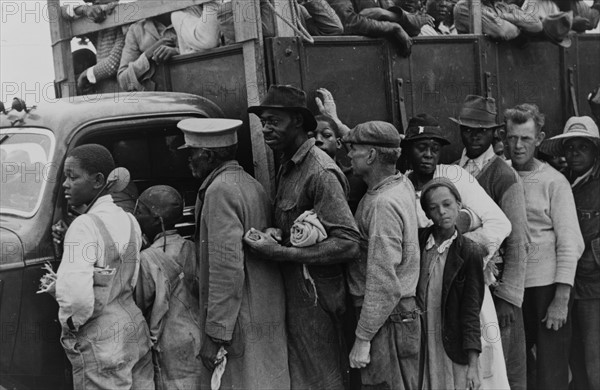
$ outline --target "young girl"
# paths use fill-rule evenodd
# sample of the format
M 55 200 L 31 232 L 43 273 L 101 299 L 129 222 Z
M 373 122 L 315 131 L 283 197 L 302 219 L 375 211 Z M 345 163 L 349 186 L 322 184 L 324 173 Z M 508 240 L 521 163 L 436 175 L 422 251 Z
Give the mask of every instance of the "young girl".
M 421 271 L 419 280 L 417 298 L 424 311 L 425 351 L 423 385 L 423 389 L 480 389 L 478 362 L 481 346 L 480 313 L 484 295 L 484 284 L 482 260 L 485 256 L 485 249 L 459 233 L 455 225 L 461 205 L 461 198 L 457 189 L 451 181 L 445 178 L 434 178 L 422 188 L 421 205 L 428 218 L 432 220 L 434 225 L 422 230 L 419 235 L 421 254 Z

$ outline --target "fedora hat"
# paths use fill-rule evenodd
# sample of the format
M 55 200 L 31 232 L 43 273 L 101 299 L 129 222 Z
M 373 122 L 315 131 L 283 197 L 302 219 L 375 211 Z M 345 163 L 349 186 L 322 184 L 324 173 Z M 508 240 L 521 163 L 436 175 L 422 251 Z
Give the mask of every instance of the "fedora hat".
M 445 137 L 437 120 L 433 116 L 423 113 L 411 118 L 408 123 L 404 138 L 401 145 L 405 146 L 415 141 L 426 139 L 433 139 L 438 141 L 442 145 L 449 145 L 450 141 Z
M 474 95 L 467 95 L 459 113 L 458 119 L 450 117 L 450 120 L 462 126 L 474 128 L 495 128 L 503 126 L 503 123 L 497 123 L 497 111 L 495 99 Z
M 573 11 L 563 12 L 557 14 L 549 15 L 542 20 L 543 29 L 547 37 L 554 43 L 566 48 L 571 47 L 571 40 L 569 36 L 569 31 L 571 30 L 573 19 Z
M 250 107 L 247 109 L 248 113 L 259 115 L 266 109 L 274 109 L 292 111 L 300 113 L 304 119 L 304 129 L 307 131 L 312 131 L 317 127 L 317 123 L 311 111 L 307 107 L 307 101 L 305 92 L 297 88 L 290 85 L 271 85 L 265 97 L 259 105 Z
M 600 149 L 600 139 L 598 127 L 592 119 L 588 116 L 583 116 L 581 117 L 573 117 L 569 118 L 565 126 L 562 134 L 553 137 L 542 142 L 540 149 L 542 152 L 551 156 L 564 156 L 563 144 L 567 139 L 579 137 L 588 139 Z

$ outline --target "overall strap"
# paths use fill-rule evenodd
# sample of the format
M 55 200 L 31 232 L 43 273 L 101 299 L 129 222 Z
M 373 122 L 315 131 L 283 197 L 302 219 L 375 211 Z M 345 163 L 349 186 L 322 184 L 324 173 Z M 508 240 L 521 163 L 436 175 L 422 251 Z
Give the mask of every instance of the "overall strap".
M 97 215 L 91 214 L 85 214 L 90 217 L 98 229 L 104 243 L 103 254 L 102 258 L 96 260 L 95 266 L 100 268 L 104 268 L 108 266 L 112 266 L 113 263 L 117 261 L 121 261 L 121 258 L 117 244 L 113 240 L 104 223 Z

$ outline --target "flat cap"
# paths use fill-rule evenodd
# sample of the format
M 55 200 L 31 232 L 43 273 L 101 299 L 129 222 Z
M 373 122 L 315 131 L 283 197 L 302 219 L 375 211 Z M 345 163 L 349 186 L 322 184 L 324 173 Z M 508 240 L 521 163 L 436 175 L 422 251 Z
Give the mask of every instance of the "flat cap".
M 191 118 L 182 120 L 177 124 L 178 128 L 184 132 L 185 144 L 178 149 L 191 148 L 210 148 L 225 147 L 237 144 L 237 129 L 242 125 L 242 121 L 234 119 L 212 118 Z
M 382 121 L 372 121 L 358 124 L 343 140 L 344 143 L 359 144 L 395 148 L 400 147 L 401 137 L 395 126 L 390 123 Z

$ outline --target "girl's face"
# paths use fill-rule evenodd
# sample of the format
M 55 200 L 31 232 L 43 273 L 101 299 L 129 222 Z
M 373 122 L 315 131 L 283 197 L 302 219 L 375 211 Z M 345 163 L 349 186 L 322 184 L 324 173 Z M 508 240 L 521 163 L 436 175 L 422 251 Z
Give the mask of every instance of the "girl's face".
M 445 230 L 448 229 L 454 229 L 461 205 L 447 187 L 440 186 L 427 192 L 426 210 L 424 210 L 428 217 L 433 221 L 434 225 Z
M 91 175 L 82 168 L 78 159 L 71 157 L 67 157 L 64 168 L 65 181 L 63 182 L 64 194 L 70 206 L 74 207 L 78 207 L 88 203 L 94 198 L 98 190 L 102 187 L 103 183 L 97 176 L 102 174 Z
M 317 127 L 314 131 L 309 133 L 309 137 L 310 136 L 315 138 L 315 145 L 319 148 L 327 153 L 330 157 L 334 158 L 336 154 L 337 150 L 339 146 L 339 141 L 329 123 L 325 121 L 317 121 Z

